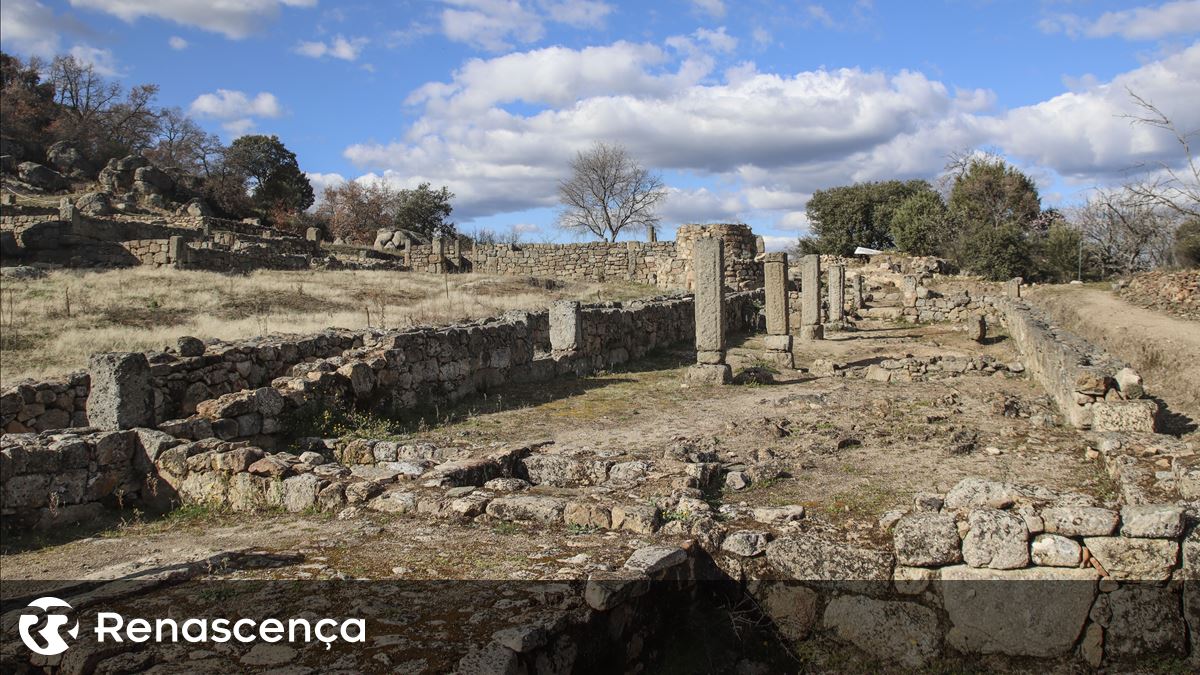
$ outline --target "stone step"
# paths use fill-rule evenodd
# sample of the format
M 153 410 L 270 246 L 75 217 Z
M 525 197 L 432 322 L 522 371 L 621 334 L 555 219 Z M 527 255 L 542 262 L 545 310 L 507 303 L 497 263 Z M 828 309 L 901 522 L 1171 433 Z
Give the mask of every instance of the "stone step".
M 865 308 L 859 310 L 858 315 L 864 318 L 871 319 L 899 320 L 903 315 L 903 307 L 897 306 L 874 306 Z

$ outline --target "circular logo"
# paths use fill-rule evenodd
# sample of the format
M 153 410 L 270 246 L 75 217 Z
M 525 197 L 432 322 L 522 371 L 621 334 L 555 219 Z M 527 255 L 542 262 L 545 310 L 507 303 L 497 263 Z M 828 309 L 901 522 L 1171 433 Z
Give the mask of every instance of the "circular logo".
M 69 646 L 62 636 L 62 630 L 71 619 L 63 612 L 50 613 L 52 608 L 64 608 L 69 611 L 72 607 L 65 601 L 52 597 L 41 597 L 30 603 L 28 607 L 39 609 L 41 613 L 22 613 L 19 618 L 18 627 L 22 641 L 31 651 L 44 656 L 54 656 L 65 652 Z M 73 640 L 78 637 L 79 626 L 77 621 L 71 628 L 64 630 Z M 32 630 L 44 619 L 46 625 L 36 631 Z

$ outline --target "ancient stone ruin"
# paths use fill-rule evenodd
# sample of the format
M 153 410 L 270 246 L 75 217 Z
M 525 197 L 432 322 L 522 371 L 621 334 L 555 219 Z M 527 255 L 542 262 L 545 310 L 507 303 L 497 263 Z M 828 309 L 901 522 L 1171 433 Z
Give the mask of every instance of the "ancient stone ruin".
M 465 247 L 456 242 L 386 238 L 408 270 L 443 273 L 479 271 L 573 279 L 635 279 L 672 291 L 659 297 L 620 303 L 557 302 L 545 311 L 520 311 L 460 325 L 263 337 L 235 343 L 185 338 L 161 352 L 95 354 L 87 370 L 57 381 L 23 382 L 0 395 L 0 480 L 4 529 L 13 537 L 86 526 L 115 509 L 205 508 L 229 515 L 291 513 L 348 534 L 280 552 L 269 545 L 192 562 L 176 576 L 239 578 L 271 565 L 331 574 L 338 561 L 403 544 L 414 557 L 436 550 L 465 567 L 480 540 L 491 555 L 518 550 L 503 569 L 523 587 L 483 586 L 439 608 L 412 601 L 410 622 L 378 614 L 380 636 L 402 624 L 432 621 L 449 604 L 479 600 L 521 612 L 450 622 L 454 637 L 422 645 L 428 668 L 464 672 L 570 672 L 601 663 L 615 669 L 654 668 L 669 650 L 681 617 L 717 610 L 755 625 L 738 658 L 778 670 L 796 670 L 799 651 L 842 650 L 858 669 L 883 661 L 905 670 L 1035 664 L 1038 669 L 1125 668 L 1149 658 L 1193 659 L 1200 612 L 1192 582 L 1200 571 L 1200 537 L 1191 514 L 1200 495 L 1200 460 L 1187 442 L 1163 433 L 1164 404 L 1126 363 L 1053 324 L 1020 293 L 1021 282 L 948 286 L 934 263 L 802 257 L 794 270 L 786 254 L 763 252 L 747 226 L 684 226 L 676 242 Z M 238 267 L 242 249 L 269 239 L 196 217 L 209 230 L 111 220 L 108 239 L 93 238 L 101 227 L 72 213 L 15 228 L 23 255 L 76 255 L 101 240 L 147 264 Z M 307 432 L 317 421 L 354 418 L 423 420 L 402 437 L 366 425 L 343 435 Z M 345 668 L 399 667 L 412 641 L 382 639 L 367 651 L 346 656 Z M 194 657 L 233 669 L 258 663 L 251 653 Z M 476 428 L 447 413 L 486 403 L 492 406 Z M 602 398 L 603 389 L 637 382 L 642 400 Z M 170 603 L 174 590 L 121 591 L 123 598 Z M 114 671 L 129 651 L 77 657 Z M 283 256 L 313 256 L 319 241 L 291 239 Z M 486 422 L 516 419 L 507 440 L 491 442 Z M 549 440 L 529 431 L 542 417 L 565 420 Z M 384 575 L 395 582 L 415 572 L 409 563 L 393 562 Z M 863 479 L 872 470 L 903 485 L 895 490 Z M 575 431 L 583 418 L 601 430 L 591 437 Z M 741 376 L 773 369 L 769 381 Z M 654 407 L 687 401 L 658 417 Z M 120 238 L 154 227 L 155 237 Z M 568 407 L 585 400 L 602 411 Z M 148 651 L 163 664 L 174 655 Z

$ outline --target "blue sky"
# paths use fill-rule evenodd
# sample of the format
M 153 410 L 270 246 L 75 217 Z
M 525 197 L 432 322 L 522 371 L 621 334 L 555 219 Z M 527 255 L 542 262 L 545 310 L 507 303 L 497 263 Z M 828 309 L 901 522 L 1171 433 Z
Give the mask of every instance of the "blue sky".
M 572 155 L 597 140 L 623 143 L 642 162 L 661 171 L 671 191 L 662 215 L 666 229 L 685 221 L 747 221 L 777 249 L 805 231 L 804 203 L 818 189 L 864 180 L 936 177 L 950 152 L 982 147 L 998 151 L 1036 177 L 1046 205 L 1071 205 L 1092 187 L 1124 181 L 1133 167 L 1180 161 L 1179 147 L 1168 134 L 1128 124 L 1129 88 L 1163 108 L 1183 130 L 1200 129 L 1200 0 L 1149 3 L 1076 0 L 1014 1 L 963 0 L 820 2 L 677 0 L 650 3 L 609 0 L 432 0 L 380 3 L 316 0 L 5 0 L 0 7 L 0 41 L 4 50 L 27 56 L 71 52 L 126 84 L 159 83 L 159 104 L 182 107 L 227 141 L 245 132 L 279 134 L 318 188 L 342 180 L 382 177 L 403 187 L 427 180 L 456 192 L 455 215 L 463 230 L 516 228 L 530 241 L 570 239 L 554 228 L 555 187 Z

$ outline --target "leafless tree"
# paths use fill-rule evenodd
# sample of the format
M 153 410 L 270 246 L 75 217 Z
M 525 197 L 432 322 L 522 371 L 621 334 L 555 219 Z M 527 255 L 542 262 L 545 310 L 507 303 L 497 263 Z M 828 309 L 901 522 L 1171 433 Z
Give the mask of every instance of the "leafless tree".
M 638 164 L 621 145 L 598 142 L 586 152 L 579 152 L 571 164 L 571 177 L 559 183 L 559 195 L 563 209 L 559 216 L 559 226 L 577 232 L 589 232 L 603 240 L 615 241 L 621 230 L 653 228 L 659 221 L 655 211 L 667 194 L 661 177 Z
M 1085 243 L 1093 253 L 1102 277 L 1114 273 L 1129 274 L 1142 269 L 1167 263 L 1176 217 L 1175 213 L 1128 189 L 1095 189 L 1085 204 L 1073 210 L 1071 219 L 1082 235 Z
M 1133 194 L 1151 204 L 1168 209 L 1186 218 L 1200 218 L 1200 166 L 1192 152 L 1190 142 L 1199 134 L 1200 130 L 1183 131 L 1155 105 L 1132 91 L 1127 90 L 1140 110 L 1139 114 L 1125 115 L 1134 124 L 1141 124 L 1164 130 L 1172 134 L 1183 150 L 1185 167 L 1177 169 L 1167 162 L 1158 162 L 1162 174 L 1128 184 L 1127 189 Z
M 139 152 L 149 147 L 159 130 L 158 112 L 151 106 L 159 87 L 152 84 L 136 85 L 126 93 L 118 83 L 107 81 L 98 73 L 93 65 L 79 60 L 72 56 L 57 56 L 51 64 L 49 80 L 53 84 L 56 100 L 62 113 L 54 123 L 54 137 L 79 143 L 89 148 L 93 160 L 128 152 Z
M 179 108 L 175 107 L 162 110 L 158 115 L 159 127 L 158 137 L 153 147 L 144 154 L 156 165 L 165 168 L 177 168 L 199 175 L 208 175 L 208 168 L 214 156 L 221 148 L 219 138 L 206 132 Z

